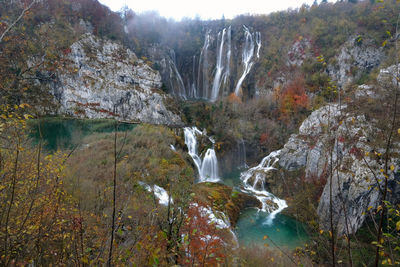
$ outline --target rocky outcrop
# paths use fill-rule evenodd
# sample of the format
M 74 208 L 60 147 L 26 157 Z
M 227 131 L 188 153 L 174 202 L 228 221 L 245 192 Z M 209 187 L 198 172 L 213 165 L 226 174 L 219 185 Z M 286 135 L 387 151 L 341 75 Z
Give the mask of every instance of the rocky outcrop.
M 310 49 L 312 45 L 309 39 L 308 38 L 300 37 L 293 44 L 290 48 L 287 54 L 287 60 L 286 65 L 289 66 L 294 66 L 298 67 L 302 65 L 305 59 L 311 57 Z
M 235 191 L 230 187 L 222 184 L 216 183 L 210 183 L 200 183 L 196 184 L 194 188 L 195 196 L 195 201 L 201 203 L 207 203 L 209 207 L 216 210 L 228 215 L 231 227 L 235 226 L 240 215 L 240 212 L 247 208 L 254 207 L 261 208 L 262 204 L 256 197 L 241 192 Z
M 355 37 L 353 36 L 344 44 L 339 53 L 335 58 L 336 60 L 336 64 L 332 64 L 328 66 L 328 72 L 332 79 L 336 81 L 340 87 L 347 85 L 356 79 L 358 79 L 363 72 L 369 72 L 380 64 L 384 57 L 384 53 L 382 48 L 378 48 L 369 40 L 364 40 L 359 37 Z
M 275 176 L 265 180 L 267 188 L 280 197 L 282 187 L 275 188 L 276 180 L 282 181 L 282 174 L 295 173 L 303 169 L 305 181 L 311 182 L 320 181 L 326 181 L 318 204 L 317 213 L 320 220 L 321 228 L 330 230 L 330 189 L 332 184 L 333 221 L 339 235 L 356 232 L 366 219 L 366 212 L 377 208 L 382 196 L 378 186 L 383 184 L 383 175 L 380 171 L 383 167 L 384 162 L 381 156 L 384 152 L 384 148 L 375 150 L 371 142 L 380 130 L 374 125 L 374 121 L 368 121 L 365 115 L 357 115 L 347 111 L 347 107 L 336 104 L 329 104 L 313 112 L 301 125 L 298 134 L 292 135 L 279 153 L 279 161 L 280 171 L 275 172 Z M 390 197 L 396 204 L 400 199 L 400 168 L 396 167 L 394 171 L 390 171 L 389 188 L 393 193 Z M 399 166 L 400 162 L 398 158 L 392 158 L 389 165 Z M 398 154 L 400 150 L 400 144 L 396 143 L 392 151 Z
M 65 69 L 59 71 L 58 83 L 53 85 L 53 93 L 60 106 L 59 112 L 75 116 L 91 118 L 115 118 L 121 120 L 136 121 L 157 124 L 178 125 L 182 124 L 180 117 L 167 109 L 165 102 L 169 101 L 167 96 L 160 91 L 162 83 L 159 73 L 151 68 L 142 60 L 138 59 L 132 51 L 119 44 L 106 40 L 99 39 L 88 32 L 78 41 L 72 45 L 66 56 Z

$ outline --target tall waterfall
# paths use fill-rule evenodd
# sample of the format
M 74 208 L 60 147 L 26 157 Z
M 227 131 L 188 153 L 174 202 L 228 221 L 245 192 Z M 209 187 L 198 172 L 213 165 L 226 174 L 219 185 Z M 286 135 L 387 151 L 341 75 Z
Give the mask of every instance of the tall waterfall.
M 244 80 L 249 73 L 254 63 L 254 61 L 252 61 L 254 54 L 255 47 L 254 42 L 254 38 L 253 34 L 251 34 L 248 28 L 244 25 L 243 26 L 245 34 L 245 43 L 243 47 L 242 55 L 243 73 L 238 82 L 236 86 L 234 91 L 237 96 L 241 95 L 241 86 Z M 258 45 L 257 52 L 258 53 L 261 46 L 261 35 L 260 33 L 256 33 L 256 38 L 260 41 L 256 44 Z M 260 38 L 257 38 L 258 34 Z
M 170 60 L 169 65 L 168 63 L 169 69 L 170 81 L 174 81 L 172 80 L 176 79 L 178 89 L 176 95 L 184 99 L 187 99 L 186 92 L 186 90 L 181 76 L 178 70 L 177 70 L 175 62 L 172 60 Z M 173 89 L 172 85 L 171 83 L 171 86 Z
M 286 201 L 276 197 L 272 194 L 265 190 L 265 182 L 266 174 L 270 171 L 275 169 L 274 165 L 279 161 L 280 150 L 271 153 L 263 159 L 259 165 L 248 170 L 248 171 L 241 173 L 241 179 L 244 185 L 244 190 L 249 192 L 259 199 L 262 204 L 262 210 L 270 213 L 267 220 L 266 224 L 272 224 L 273 220 L 277 214 L 287 207 Z M 275 205 L 271 205 L 272 202 Z
M 208 98 L 208 70 L 209 66 L 208 59 L 208 51 L 211 41 L 211 32 L 210 30 L 206 32 L 204 44 L 201 51 L 199 59 L 199 65 L 197 81 L 197 90 L 201 90 L 202 91 L 196 94 L 201 98 Z
M 217 45 L 218 49 L 217 54 L 215 74 L 213 82 L 211 96 L 209 101 L 214 101 L 218 98 L 221 85 L 221 78 L 223 75 L 223 80 L 225 85 L 230 73 L 230 69 L 229 64 L 230 66 L 231 48 L 231 27 L 229 27 L 228 30 L 224 27 L 223 31 L 218 33 L 218 43 Z M 225 55 L 224 53 L 225 38 L 227 45 L 227 51 Z M 225 72 L 223 74 L 224 68 Z
M 192 84 L 191 84 L 189 93 L 188 98 L 198 98 L 198 95 L 196 85 L 196 75 L 195 71 L 196 67 L 196 56 L 193 56 L 192 76 Z
M 223 65 L 222 54 L 223 56 L 224 41 L 226 33 L 226 29 L 224 29 L 223 28 L 222 35 L 220 31 L 218 34 L 219 47 L 217 57 L 216 70 L 213 83 L 211 95 L 210 99 L 211 101 L 215 101 L 217 99 L 219 91 L 220 85 L 221 76 L 223 71 L 224 66 Z
M 227 47 L 226 58 L 227 60 L 224 75 L 223 74 L 224 85 L 226 85 L 229 77 L 230 75 L 230 71 L 231 53 L 231 25 L 228 29 L 227 38 Z
M 214 148 L 209 148 L 206 152 L 204 156 L 203 161 L 198 153 L 198 147 L 197 136 L 204 134 L 196 127 L 184 127 L 185 144 L 187 145 L 189 153 L 193 160 L 199 173 L 200 178 L 200 182 L 215 182 L 219 181 L 218 168 L 218 163 L 216 155 Z M 208 138 L 213 145 L 214 147 L 214 139 Z
M 257 58 L 261 57 L 260 56 L 259 52 L 260 54 L 261 44 L 261 34 L 260 32 L 256 32 L 255 35 L 255 39 L 257 46 Z

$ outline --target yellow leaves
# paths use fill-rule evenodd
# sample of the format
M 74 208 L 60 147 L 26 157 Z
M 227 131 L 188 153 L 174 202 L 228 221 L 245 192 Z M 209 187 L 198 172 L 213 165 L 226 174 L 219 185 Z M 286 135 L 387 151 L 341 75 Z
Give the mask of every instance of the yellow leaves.
M 131 219 L 132 219 L 132 216 L 129 215 L 128 218 Z
M 391 171 L 394 171 L 395 170 L 395 166 L 393 165 L 391 165 L 390 168 Z
M 400 127 L 397 131 L 397 132 L 400 136 Z
M 83 256 L 85 257 L 82 257 L 81 261 L 83 262 L 81 263 L 88 264 L 89 264 L 89 261 L 87 256 Z
M 263 241 L 264 240 L 268 239 L 268 235 L 264 235 L 263 237 Z
M 321 235 L 325 232 L 321 229 L 319 232 Z
M 271 262 L 274 262 L 274 258 L 272 257 L 270 258 Z
M 399 231 L 400 231 L 400 222 L 399 220 L 396 224 L 396 230 Z
M 367 210 L 368 211 L 369 211 L 374 207 L 370 206 L 369 206 Z
M 382 47 L 385 47 L 387 44 L 387 40 L 386 40 L 382 43 Z

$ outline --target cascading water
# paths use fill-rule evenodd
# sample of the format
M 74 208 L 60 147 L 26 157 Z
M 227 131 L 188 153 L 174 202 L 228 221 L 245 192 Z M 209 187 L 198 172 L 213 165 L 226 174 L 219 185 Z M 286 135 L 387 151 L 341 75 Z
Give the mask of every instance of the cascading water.
M 227 36 L 227 49 L 226 58 L 227 60 L 224 75 L 223 74 L 224 85 L 226 85 L 228 81 L 228 79 L 230 75 L 230 71 L 231 53 L 231 25 L 228 29 Z
M 237 142 L 237 156 L 238 164 L 237 164 L 239 169 L 248 168 L 248 166 L 246 162 L 246 151 L 245 144 L 243 139 L 242 139 Z
M 173 88 L 176 95 L 184 99 L 187 99 L 186 92 L 186 90 L 181 76 L 179 72 L 176 67 L 175 62 L 171 59 L 168 65 L 169 65 L 170 72 L 169 70 L 170 77 L 170 81 L 172 81 L 175 79 L 177 83 L 176 85 L 177 89 L 176 87 L 175 89 L 171 83 L 171 88 Z
M 210 45 L 211 41 L 211 34 L 210 36 L 211 31 L 210 30 L 206 32 L 204 44 L 200 54 L 199 61 L 199 65 L 197 85 L 197 90 L 203 89 L 202 90 L 202 91 L 197 93 L 198 97 L 201 98 L 208 98 L 208 70 L 209 66 L 208 61 L 208 49 Z
M 259 52 L 260 54 L 261 44 L 261 34 L 260 32 L 256 32 L 255 35 L 255 39 L 257 46 L 257 58 L 261 57 L 260 56 Z
M 226 29 L 223 29 L 222 34 L 220 31 L 218 35 L 219 47 L 217 57 L 216 70 L 212 87 L 212 90 L 210 99 L 211 101 L 215 101 L 217 99 L 219 92 L 221 76 L 223 71 L 224 66 L 223 62 L 223 58 L 224 41 L 226 33 Z
M 196 56 L 193 56 L 193 60 L 192 75 L 192 83 L 190 87 L 190 91 L 188 97 L 193 99 L 198 98 L 197 90 L 195 82 L 196 78 L 195 67 L 196 69 Z
M 235 88 L 235 94 L 239 96 L 240 94 L 241 96 L 241 86 L 244 80 L 249 73 L 254 63 L 252 60 L 253 58 L 255 48 L 254 43 L 254 39 L 253 34 L 251 34 L 248 28 L 244 25 L 243 26 L 245 34 L 245 43 L 243 47 L 242 55 L 243 73 L 238 82 Z M 258 48 L 257 53 L 261 45 L 261 34 L 259 40 L 260 40 L 259 45 L 257 42 Z M 258 33 L 256 33 L 257 37 Z
M 268 218 L 266 222 L 268 224 L 272 224 L 273 220 L 277 214 L 287 207 L 286 201 L 276 197 L 272 194 L 265 190 L 264 182 L 265 184 L 266 173 L 275 169 L 274 165 L 279 161 L 278 157 L 281 151 L 274 151 L 264 158 L 259 165 L 250 169 L 245 172 L 241 173 L 240 179 L 242 180 L 244 186 L 244 190 L 252 194 L 259 199 L 262 204 L 262 210 L 269 213 Z
M 198 135 L 204 135 L 201 131 L 195 127 L 184 127 L 185 144 L 187 145 L 189 153 L 193 160 L 199 173 L 200 178 L 200 182 L 215 182 L 219 181 L 218 168 L 218 162 L 214 148 L 207 150 L 202 161 L 201 158 L 198 154 L 198 150 L 197 149 L 198 145 L 197 138 Z M 209 138 L 210 142 L 214 145 L 214 139 Z

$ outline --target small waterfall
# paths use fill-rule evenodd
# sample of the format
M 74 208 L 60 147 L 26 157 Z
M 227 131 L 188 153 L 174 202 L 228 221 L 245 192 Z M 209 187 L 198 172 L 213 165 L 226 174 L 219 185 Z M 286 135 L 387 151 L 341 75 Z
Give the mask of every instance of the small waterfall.
M 243 26 L 245 34 L 245 43 L 243 47 L 242 56 L 243 69 L 243 73 L 238 82 L 235 88 L 235 94 L 239 96 L 240 94 L 241 96 L 241 86 L 244 80 L 249 73 L 254 63 L 252 60 L 253 58 L 255 48 L 254 43 L 254 39 L 253 34 L 251 34 L 248 28 L 244 25 Z M 257 43 L 258 47 L 257 53 L 258 51 L 260 49 L 261 45 L 261 34 L 257 33 L 256 34 L 256 39 L 258 38 L 257 35 L 259 35 L 259 43 Z
M 197 149 L 198 145 L 197 138 L 198 135 L 203 135 L 203 133 L 195 127 L 184 127 L 185 144 L 187 145 L 189 153 L 193 160 L 199 173 L 200 178 L 200 182 L 215 182 L 219 181 L 218 168 L 218 162 L 214 148 L 207 150 L 202 161 L 201 158 L 198 154 L 198 150 Z M 213 139 L 209 138 L 210 142 L 214 143 Z
M 241 173 L 241 179 L 244 185 L 244 190 L 252 194 L 259 199 L 262 204 L 262 210 L 270 213 L 266 222 L 268 224 L 272 224 L 273 220 L 277 214 L 287 207 L 286 201 L 276 197 L 272 194 L 265 190 L 265 183 L 266 173 L 270 171 L 275 169 L 274 165 L 279 161 L 280 150 L 271 153 L 261 161 L 261 163 L 257 166 L 252 168 L 245 172 Z
M 139 181 L 139 184 L 144 187 L 147 191 L 152 192 L 153 192 L 154 196 L 159 200 L 159 204 L 162 205 L 167 206 L 169 201 L 172 203 L 173 203 L 172 197 L 170 200 L 170 198 L 167 191 L 163 188 L 156 185 L 151 186 L 143 182 Z
M 205 181 L 217 181 L 219 180 L 218 175 L 218 164 L 216 154 L 214 149 L 208 149 L 205 155 L 201 166 L 200 175 L 201 179 Z
M 246 151 L 245 144 L 243 139 L 242 139 L 237 142 L 237 150 L 238 156 L 237 154 L 238 163 L 238 165 L 237 163 L 238 168 L 248 168 L 248 166 L 246 162 Z

